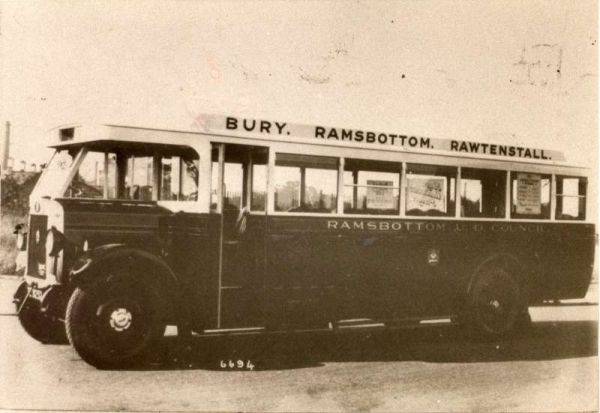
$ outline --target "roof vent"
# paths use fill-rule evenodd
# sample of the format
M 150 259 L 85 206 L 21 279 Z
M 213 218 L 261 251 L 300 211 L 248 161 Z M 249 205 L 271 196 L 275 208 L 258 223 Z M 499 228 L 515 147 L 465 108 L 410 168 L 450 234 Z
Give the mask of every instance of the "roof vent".
M 65 129 L 60 129 L 60 133 L 59 138 L 61 142 L 72 140 L 73 140 L 74 136 L 74 132 L 75 128 L 63 128 Z

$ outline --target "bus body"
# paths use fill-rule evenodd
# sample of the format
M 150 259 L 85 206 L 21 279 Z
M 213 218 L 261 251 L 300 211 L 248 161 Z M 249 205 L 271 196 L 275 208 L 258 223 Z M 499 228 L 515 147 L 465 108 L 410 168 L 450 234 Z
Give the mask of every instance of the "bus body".
M 100 368 L 133 362 L 161 336 L 166 324 L 177 324 L 179 333 L 329 329 L 376 323 L 392 326 L 422 320 L 448 319 L 464 324 L 483 335 L 498 338 L 511 334 L 527 315 L 527 306 L 543 300 L 584 297 L 591 277 L 595 247 L 595 228 L 588 218 L 587 169 L 565 165 L 563 154 L 546 150 L 467 142 L 215 116 L 200 117 L 200 132 L 171 131 L 113 125 L 71 125 L 55 129 L 55 153 L 31 195 L 28 226 L 18 231 L 28 255 L 25 280 L 14 295 L 22 325 L 30 335 L 43 342 L 69 341 L 85 361 Z

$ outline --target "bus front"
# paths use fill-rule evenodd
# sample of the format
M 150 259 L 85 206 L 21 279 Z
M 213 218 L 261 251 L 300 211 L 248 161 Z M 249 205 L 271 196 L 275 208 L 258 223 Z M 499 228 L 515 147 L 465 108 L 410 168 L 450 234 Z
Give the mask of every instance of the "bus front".
M 170 225 L 167 221 L 179 212 L 198 212 L 198 152 L 181 140 L 169 139 L 161 131 L 151 131 L 151 138 L 117 134 L 126 128 L 107 127 L 93 128 L 74 127 L 59 129 L 54 153 L 41 175 L 30 196 L 28 223 L 15 229 L 27 256 L 24 279 L 13 296 L 21 325 L 32 338 L 44 343 L 67 343 L 64 321 L 68 302 L 77 284 L 73 278 L 75 274 L 81 273 L 91 259 L 98 261 L 104 253 L 111 252 L 112 256 L 103 267 L 120 265 L 120 250 L 135 253 L 141 263 L 143 256 L 161 263 L 168 254 L 169 236 L 165 231 Z M 115 313 L 112 322 L 119 319 L 119 314 Z

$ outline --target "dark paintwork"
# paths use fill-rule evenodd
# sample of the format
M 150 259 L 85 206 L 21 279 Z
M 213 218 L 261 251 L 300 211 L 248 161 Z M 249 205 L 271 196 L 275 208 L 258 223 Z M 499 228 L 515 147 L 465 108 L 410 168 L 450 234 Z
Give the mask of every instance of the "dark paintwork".
M 595 238 L 595 226 L 588 224 L 526 223 L 500 221 L 414 220 L 375 218 L 358 218 L 249 215 L 245 233 L 239 234 L 235 227 L 238 211 L 226 211 L 224 215 L 172 213 L 151 202 L 61 200 L 65 213 L 65 236 L 77 247 L 71 250 L 74 255 L 82 253 L 81 248 L 85 239 L 91 248 L 108 243 L 123 243 L 146 250 L 161 257 L 179 277 L 186 301 L 193 316 L 193 322 L 197 330 L 218 327 L 218 277 L 221 228 L 223 223 L 223 265 L 220 328 L 263 326 L 278 328 L 325 327 L 329 321 L 354 318 L 368 318 L 384 320 L 453 315 L 461 308 L 471 275 L 484 260 L 499 254 L 507 254 L 519 261 L 530 288 L 530 302 L 546 298 L 571 298 L 584 296 L 591 277 Z M 437 262 L 427 259 L 432 251 L 438 258 Z M 74 260 L 65 256 L 66 270 Z
M 451 315 L 460 309 L 470 279 L 480 264 L 490 257 L 505 254 L 512 256 L 524 267 L 523 275 L 528 279 L 530 302 L 546 298 L 571 298 L 584 296 L 591 277 L 594 248 L 594 225 L 444 220 L 411 220 L 367 218 L 339 218 L 269 217 L 267 255 L 267 288 L 283 286 L 280 311 L 294 319 L 294 312 L 310 314 L 316 320 L 328 312 L 334 312 L 333 319 L 356 318 L 362 317 L 380 319 Z M 284 303 L 291 294 L 306 297 L 302 303 Z M 429 252 L 437 252 L 438 263 L 428 261 Z
M 48 220 L 47 216 L 41 215 L 35 215 L 31 214 L 29 218 L 29 232 L 27 241 L 28 261 L 28 275 L 40 278 L 45 278 L 45 275 L 38 273 L 38 265 L 45 265 L 46 261 L 45 245 L 47 230 L 47 224 Z

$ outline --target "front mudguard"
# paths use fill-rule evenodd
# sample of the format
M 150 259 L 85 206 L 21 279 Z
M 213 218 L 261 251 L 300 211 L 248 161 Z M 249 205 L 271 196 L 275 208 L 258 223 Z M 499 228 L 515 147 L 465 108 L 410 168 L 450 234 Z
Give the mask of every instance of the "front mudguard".
M 92 277 L 98 277 L 99 268 L 102 263 L 108 263 L 111 256 L 122 255 L 126 247 L 124 244 L 108 244 L 93 249 L 86 252 L 77 259 L 72 266 L 68 274 L 68 283 L 76 286 L 80 286 L 94 281 Z
M 96 285 L 114 282 L 120 280 L 133 280 L 144 285 L 151 285 L 161 296 L 163 302 L 161 305 L 168 323 L 174 322 L 179 326 L 187 325 L 189 318 L 187 306 L 181 306 L 182 294 L 178 278 L 168 265 L 159 257 L 146 251 L 129 247 L 123 244 L 111 244 L 98 247 L 82 255 L 75 263 L 69 273 L 69 284 L 84 290 L 95 290 Z

